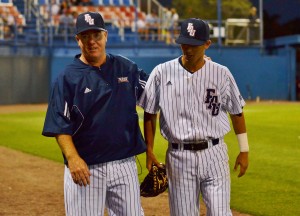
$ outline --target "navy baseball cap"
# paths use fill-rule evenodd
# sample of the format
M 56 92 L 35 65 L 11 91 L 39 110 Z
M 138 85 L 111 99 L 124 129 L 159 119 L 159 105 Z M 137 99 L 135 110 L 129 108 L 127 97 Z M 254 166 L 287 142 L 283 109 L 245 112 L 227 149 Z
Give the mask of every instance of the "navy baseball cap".
M 196 18 L 190 18 L 188 19 L 183 21 L 181 25 L 181 29 L 179 37 L 174 41 L 178 44 L 194 45 L 197 46 L 203 45 L 206 41 L 210 39 L 209 35 L 210 35 L 209 25 L 206 21 Z
M 76 21 L 76 35 L 82 32 L 89 30 L 93 30 L 106 31 L 105 24 L 103 19 L 100 13 L 96 12 L 86 12 L 79 14 Z

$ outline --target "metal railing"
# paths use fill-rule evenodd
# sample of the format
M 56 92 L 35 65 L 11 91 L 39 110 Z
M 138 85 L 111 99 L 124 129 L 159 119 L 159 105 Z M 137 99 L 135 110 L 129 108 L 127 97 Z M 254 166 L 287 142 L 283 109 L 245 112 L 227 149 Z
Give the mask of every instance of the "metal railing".
M 62 23 L 58 24 L 54 22 L 54 18 L 51 12 L 51 2 L 47 5 L 45 10 L 42 12 L 40 3 L 36 0 L 24 0 L 24 13 L 26 20 L 26 26 L 20 26 L 17 22 L 14 27 L 10 27 L 11 34 L 14 37 L 8 37 L 7 34 L 8 25 L 0 20 L 0 44 L 24 45 L 45 46 L 53 47 L 58 46 L 78 46 L 74 38 L 74 25 L 64 24 Z M 147 0 L 147 6 L 146 11 L 151 11 L 155 6 L 159 13 L 159 25 L 152 31 L 148 31 L 147 36 L 143 34 L 138 33 L 137 27 L 137 11 L 142 9 L 141 0 L 136 0 L 135 17 L 133 21 L 132 19 L 131 25 L 125 27 L 116 25 L 115 23 L 120 23 L 121 20 L 115 17 L 109 20 L 108 24 L 109 32 L 109 36 L 108 45 L 124 45 L 124 41 L 128 45 L 153 44 L 164 45 L 172 45 L 179 32 L 179 24 L 175 30 L 166 29 L 163 25 L 164 14 L 165 12 L 163 7 L 155 0 Z M 227 45 L 233 44 L 228 39 L 229 35 L 226 23 L 226 21 L 222 21 L 219 27 L 220 22 L 217 20 L 208 20 L 211 28 L 211 38 L 217 45 L 220 38 Z M 247 39 L 245 43 L 240 43 L 240 45 L 247 45 L 251 42 Z M 257 40 L 254 43 L 259 44 Z

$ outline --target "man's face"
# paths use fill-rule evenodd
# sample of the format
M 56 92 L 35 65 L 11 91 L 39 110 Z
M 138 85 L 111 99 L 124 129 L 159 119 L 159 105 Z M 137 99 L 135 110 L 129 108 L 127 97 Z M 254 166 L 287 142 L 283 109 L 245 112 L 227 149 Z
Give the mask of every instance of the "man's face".
M 205 54 L 205 50 L 209 47 L 211 42 L 209 41 L 206 42 L 206 43 L 200 46 L 196 46 L 190 45 L 181 44 L 181 48 L 183 56 L 187 63 L 188 62 L 193 63 L 199 60 L 199 58 L 203 58 L 204 54 Z
M 87 61 L 90 62 L 94 62 L 100 59 L 102 55 L 105 55 L 105 49 L 107 38 L 107 32 L 105 31 L 89 30 L 78 34 L 76 37 L 77 42 L 78 40 L 78 44 L 81 49 L 82 54 Z

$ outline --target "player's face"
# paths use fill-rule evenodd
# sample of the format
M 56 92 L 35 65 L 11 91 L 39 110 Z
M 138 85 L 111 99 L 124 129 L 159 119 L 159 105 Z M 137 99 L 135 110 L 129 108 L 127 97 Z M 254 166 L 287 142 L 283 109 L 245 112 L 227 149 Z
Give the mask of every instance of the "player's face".
M 76 37 L 77 42 L 78 40 L 78 44 L 81 49 L 82 54 L 86 60 L 90 63 L 99 61 L 101 58 L 105 57 L 105 53 L 106 53 L 105 49 L 107 38 L 107 32 L 105 31 L 89 30 L 79 34 Z
M 197 62 L 204 57 L 205 51 L 209 47 L 211 42 L 209 41 L 206 42 L 206 43 L 200 46 L 196 46 L 183 44 L 181 45 L 181 49 L 183 54 L 183 58 L 184 58 L 186 62 L 192 63 L 196 63 Z

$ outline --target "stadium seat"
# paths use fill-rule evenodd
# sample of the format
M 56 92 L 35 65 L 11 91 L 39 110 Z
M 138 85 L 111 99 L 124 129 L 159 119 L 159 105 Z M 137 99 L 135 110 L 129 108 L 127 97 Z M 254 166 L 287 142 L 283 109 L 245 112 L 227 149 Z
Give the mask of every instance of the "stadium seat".
M 103 5 L 111 5 L 111 1 L 109 0 L 103 0 Z
M 92 0 L 92 1 L 94 5 L 98 5 L 102 4 L 102 0 L 100 3 L 99 0 Z
M 87 6 L 87 10 L 93 12 L 97 12 L 98 11 L 98 7 L 94 6 Z
M 112 4 L 113 2 L 113 5 L 118 6 L 120 5 L 120 1 L 118 0 L 113 0 Z
M 100 4 L 97 8 L 98 12 L 102 13 L 105 9 L 105 6 L 101 5 Z
M 127 6 L 122 5 L 122 6 L 119 7 L 119 8 L 121 12 L 125 12 L 127 10 Z
M 123 0 L 123 5 L 128 6 L 132 5 L 132 1 L 130 0 Z
M 39 0 L 39 4 L 42 5 L 48 4 L 48 1 L 46 0 Z
M 77 6 L 73 6 L 72 9 L 73 11 L 77 11 L 78 13 L 78 14 L 89 11 L 89 10 L 88 6 L 83 6 L 79 5 Z
M 17 6 L 11 6 L 6 8 L 8 9 L 8 10 L 10 14 L 11 14 L 16 17 L 18 16 L 20 12 L 18 10 L 16 7 Z
M 107 22 L 112 22 L 113 18 L 113 15 L 110 13 L 103 13 L 102 15 L 105 21 L 105 22 L 109 23 Z
M 132 6 L 129 6 L 129 11 L 134 12 L 135 12 L 136 8 L 134 5 L 130 5 Z

